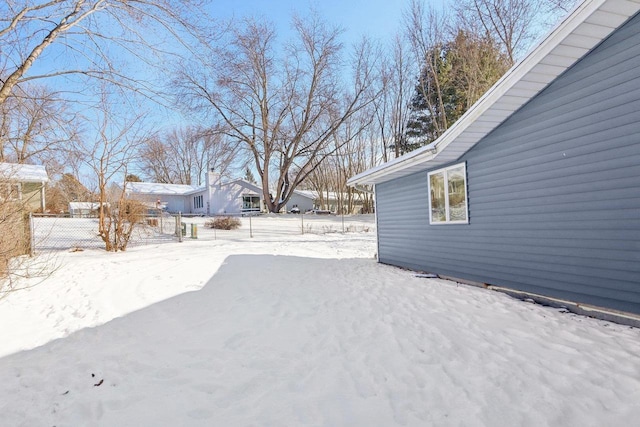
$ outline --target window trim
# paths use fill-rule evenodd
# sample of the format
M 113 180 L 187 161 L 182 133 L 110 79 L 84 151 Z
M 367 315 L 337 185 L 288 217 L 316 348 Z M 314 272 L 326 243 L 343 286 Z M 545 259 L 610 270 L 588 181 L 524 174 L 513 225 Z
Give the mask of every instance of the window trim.
M 194 196 L 194 209 L 201 209 L 205 206 L 204 205 L 203 195 L 196 195 L 198 196 Z
M 466 162 L 462 162 L 442 168 L 428 172 L 427 176 L 428 190 L 428 198 L 429 220 L 429 225 L 441 225 L 464 224 L 469 224 L 468 193 L 468 186 Z M 465 206 L 466 218 L 465 220 L 451 221 L 450 218 L 449 193 L 448 188 L 448 171 L 452 169 L 457 169 L 461 167 L 463 168 L 465 199 Z M 445 199 L 445 214 L 446 218 L 445 221 L 441 221 L 433 222 L 433 216 L 431 190 L 431 176 L 439 173 L 443 173 L 445 189 L 444 193 Z
M 261 199 L 259 195 L 249 194 L 244 194 L 240 197 L 242 197 L 242 205 L 241 212 L 260 212 L 261 208 Z M 249 199 L 248 203 L 249 205 L 247 208 L 246 203 L 245 199 L 247 198 Z M 257 199 L 257 202 L 254 202 L 254 199 Z

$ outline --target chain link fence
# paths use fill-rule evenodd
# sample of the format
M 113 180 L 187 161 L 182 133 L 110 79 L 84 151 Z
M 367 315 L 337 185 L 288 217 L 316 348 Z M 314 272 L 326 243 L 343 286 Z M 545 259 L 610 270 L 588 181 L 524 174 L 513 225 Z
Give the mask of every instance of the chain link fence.
M 209 223 L 222 216 L 217 216 L 202 218 L 183 218 L 182 222 L 187 224 L 187 237 L 190 237 L 191 224 L 195 224 L 198 228 L 198 238 L 210 240 L 224 239 L 229 240 L 240 240 L 249 238 L 266 239 L 277 239 L 287 236 L 310 234 L 320 235 L 337 233 L 370 232 L 375 232 L 375 215 L 348 215 L 282 214 L 262 214 L 251 216 L 239 216 L 235 217 L 241 222 L 239 228 L 231 230 L 222 230 L 209 227 Z
M 32 227 L 33 245 L 36 252 L 42 251 L 84 249 L 95 248 L 104 250 L 105 244 L 98 232 L 98 218 L 77 218 L 58 216 L 33 215 L 31 227 Z M 129 246 L 135 246 L 176 241 L 176 217 L 167 214 L 160 216 L 146 217 L 144 221 L 136 226 L 129 241 Z
M 165 214 L 158 216 L 150 216 L 145 218 L 143 222 L 137 225 L 129 242 L 129 247 L 178 241 L 205 240 L 277 239 L 287 236 L 310 234 L 325 234 L 375 231 L 375 215 L 345 215 L 275 214 L 244 216 L 231 216 L 239 221 L 239 227 L 231 230 L 214 229 L 210 227 L 212 221 L 223 216 L 195 217 Z M 79 218 L 39 215 L 33 215 L 31 227 L 35 252 L 62 250 L 89 249 L 104 249 L 105 245 L 98 233 L 98 218 Z

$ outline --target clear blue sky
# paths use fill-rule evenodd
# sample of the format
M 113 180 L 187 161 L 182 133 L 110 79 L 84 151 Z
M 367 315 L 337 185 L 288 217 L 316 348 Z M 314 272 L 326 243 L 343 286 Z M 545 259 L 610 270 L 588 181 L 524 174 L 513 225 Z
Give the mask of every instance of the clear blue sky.
M 313 7 L 329 22 L 339 26 L 345 30 L 344 38 L 345 42 L 358 40 L 362 35 L 366 35 L 385 43 L 392 39 L 400 25 L 403 13 L 410 0 L 324 0 L 320 1 L 296 0 L 218 0 L 213 2 L 211 13 L 214 17 L 224 18 L 249 16 L 265 17 L 276 24 L 283 35 L 288 31 L 291 17 L 294 12 L 303 15 Z M 434 0 L 439 4 L 444 0 Z

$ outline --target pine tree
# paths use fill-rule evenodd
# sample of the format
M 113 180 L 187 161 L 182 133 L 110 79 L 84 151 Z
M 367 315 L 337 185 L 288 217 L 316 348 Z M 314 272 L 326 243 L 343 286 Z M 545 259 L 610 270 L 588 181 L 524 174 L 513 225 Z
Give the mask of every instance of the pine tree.
M 253 184 L 256 184 L 256 181 L 254 176 L 250 168 L 247 166 L 245 171 L 245 175 L 244 180 L 249 182 Z
M 497 43 L 489 37 L 481 37 L 459 29 L 453 38 L 442 44 L 433 46 L 425 59 L 410 105 L 411 110 L 406 132 L 399 150 L 401 155 L 433 142 L 439 137 L 475 103 L 507 70 L 509 62 L 508 57 L 501 52 Z

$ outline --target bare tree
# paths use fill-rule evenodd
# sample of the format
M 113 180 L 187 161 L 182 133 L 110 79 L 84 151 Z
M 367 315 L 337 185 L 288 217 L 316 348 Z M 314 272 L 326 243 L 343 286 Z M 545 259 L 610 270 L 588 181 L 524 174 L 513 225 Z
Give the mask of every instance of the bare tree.
M 26 90 L 21 89 L 15 94 L 6 99 L 5 103 L 0 106 L 0 161 L 16 163 L 33 163 L 46 164 L 52 174 L 60 171 L 55 167 L 64 165 L 70 156 L 70 147 L 77 141 L 79 133 L 77 115 L 71 111 L 67 102 L 45 87 L 25 84 Z
M 420 109 L 426 112 L 432 130 L 431 140 L 436 138 L 446 131 L 450 124 L 447 119 L 444 96 L 443 87 L 447 82 L 441 80 L 446 77 L 440 72 L 443 58 L 443 52 L 447 38 L 447 32 L 450 26 L 449 16 L 437 10 L 433 7 L 424 8 L 423 4 L 416 0 L 412 0 L 409 10 L 404 16 L 407 35 L 411 45 L 416 63 L 421 64 L 416 90 L 419 94 L 423 104 Z M 399 154 L 403 154 L 404 150 L 400 150 Z
M 405 137 L 407 121 L 410 112 L 409 105 L 414 87 L 414 78 L 416 73 L 416 68 L 409 52 L 409 48 L 405 43 L 403 37 L 397 35 L 393 40 L 389 53 L 381 63 L 380 82 L 382 86 L 382 94 L 375 101 L 375 115 L 379 132 L 378 137 L 374 137 L 372 141 L 379 139 L 381 143 L 381 159 L 385 162 L 389 160 L 388 154 L 393 151 L 394 156 L 398 157 Z
M 368 195 L 358 189 L 347 187 L 346 182 L 348 178 L 376 165 L 380 157 L 380 148 L 378 144 L 372 143 L 378 137 L 378 128 L 372 125 L 376 120 L 375 110 L 379 107 L 371 105 L 351 116 L 334 136 L 334 154 L 326 159 L 309 174 L 304 184 L 306 188 L 314 190 L 318 197 L 319 209 L 331 209 L 341 213 L 354 213 L 357 200 L 364 206 L 363 213 L 370 212 L 371 205 L 368 200 Z M 336 205 L 331 206 L 329 201 L 335 199 Z
M 524 53 L 538 34 L 541 27 L 548 26 L 557 19 L 558 14 L 566 13 L 577 0 L 460 0 L 453 5 L 461 22 L 465 25 L 467 29 L 472 28 L 472 32 L 479 34 L 479 29 L 483 30 L 491 37 L 499 41 L 509 59 L 510 65 L 514 64 L 520 55 Z
M 237 159 L 239 147 L 223 134 L 221 130 L 215 127 L 210 129 L 197 126 L 186 126 L 155 135 L 143 142 L 140 152 L 140 169 L 152 180 L 156 182 L 202 185 L 205 172 L 212 167 L 221 175 L 226 175 Z
M 86 154 L 85 159 L 86 165 L 93 171 L 96 182 L 97 201 L 99 205 L 99 217 L 98 233 L 104 242 L 106 251 L 125 250 L 134 229 L 142 219 L 141 213 L 143 209 L 141 203 L 126 198 L 126 178 L 128 170 L 136 155 L 140 142 L 143 138 L 142 114 L 126 117 L 122 117 L 114 107 L 106 88 L 103 92 L 100 107 L 93 110 L 95 117 L 89 121 L 95 124 L 95 139 L 85 142 L 85 146 L 81 148 Z M 112 185 L 117 182 L 122 182 L 122 191 L 114 193 Z
M 135 75 L 124 75 L 116 65 L 115 58 L 125 54 L 136 58 L 148 65 L 153 65 L 151 58 L 155 55 L 168 53 L 168 43 L 150 43 L 150 37 L 162 42 L 169 33 L 174 43 L 184 41 L 181 47 L 186 50 L 191 46 L 186 41 L 188 37 L 197 37 L 194 22 L 204 14 L 201 9 L 196 13 L 186 13 L 202 2 L 187 0 L 176 2 L 169 0 L 9 0 L 0 3 L 0 55 L 0 105 L 4 104 L 17 85 L 37 79 L 75 75 L 93 77 L 123 85 L 140 92 L 145 90 L 145 84 Z M 34 64 L 41 59 L 45 51 L 54 50 L 58 47 L 59 60 L 49 67 L 44 66 L 34 73 L 30 73 Z M 69 60 L 66 65 L 61 65 L 63 57 Z
M 64 173 L 56 181 L 49 184 L 46 189 L 46 210 L 53 213 L 67 212 L 70 202 L 84 202 L 92 200 L 93 196 L 91 192 L 71 173 Z
M 246 149 L 259 175 L 267 207 L 270 212 L 279 212 L 291 196 L 295 188 L 326 158 L 335 152 L 334 138 L 337 132 L 351 116 L 372 101 L 374 69 L 371 61 L 376 55 L 370 43 L 363 41 L 355 50 L 350 60 L 353 78 L 349 89 L 343 84 L 345 71 L 342 65 L 342 46 L 339 40 L 340 31 L 330 26 L 313 13 L 308 19 L 293 18 L 296 39 L 287 45 L 283 52 L 277 50 L 275 30 L 272 25 L 249 19 L 232 29 L 227 39 L 219 43 L 219 48 L 208 46 L 198 57 L 210 60 L 203 65 L 206 72 L 201 72 L 202 68 L 184 68 L 175 82 L 183 89 L 183 96 L 192 101 L 191 107 L 207 109 L 212 118 L 221 118 L 226 125 L 226 134 Z

